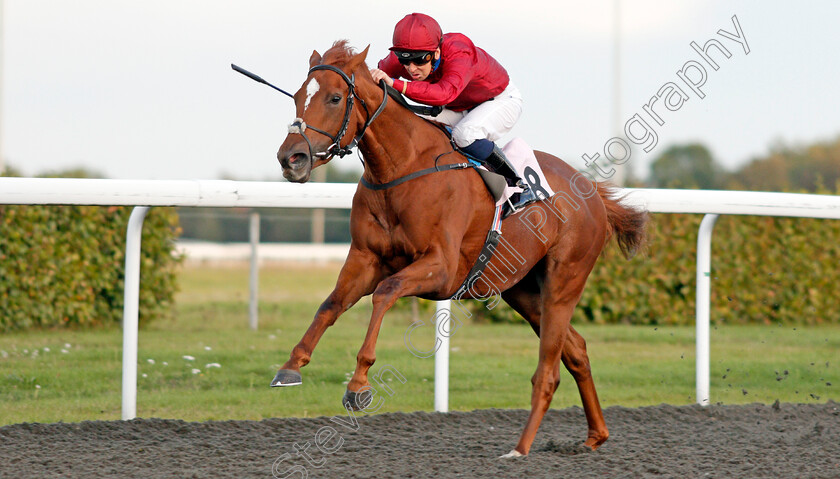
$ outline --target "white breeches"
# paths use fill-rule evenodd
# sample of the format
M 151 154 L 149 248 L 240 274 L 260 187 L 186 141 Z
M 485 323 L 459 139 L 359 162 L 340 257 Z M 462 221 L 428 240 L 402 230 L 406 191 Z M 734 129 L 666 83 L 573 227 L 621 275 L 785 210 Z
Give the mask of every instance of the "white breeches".
M 507 88 L 491 101 L 487 101 L 470 110 L 456 112 L 445 108 L 437 117 L 425 117 L 453 127 L 452 138 L 459 147 L 463 148 L 480 139 L 487 139 L 495 142 L 510 131 L 514 126 L 521 115 L 523 102 L 520 91 L 511 81 Z

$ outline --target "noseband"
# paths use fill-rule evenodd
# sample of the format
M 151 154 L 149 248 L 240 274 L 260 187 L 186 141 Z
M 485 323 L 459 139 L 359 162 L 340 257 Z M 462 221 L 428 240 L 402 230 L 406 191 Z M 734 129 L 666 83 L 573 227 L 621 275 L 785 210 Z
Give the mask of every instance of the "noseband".
M 325 131 L 305 123 L 302 118 L 296 118 L 289 126 L 289 134 L 300 134 L 308 144 L 310 156 L 313 162 L 315 157 L 325 157 L 327 161 L 337 155 L 341 158 L 351 153 L 353 148 L 357 146 L 369 126 L 385 108 L 388 98 L 385 81 L 381 81 L 383 92 L 383 101 L 371 116 L 365 101 L 355 92 L 355 74 L 349 77 L 344 71 L 332 65 L 315 65 L 308 72 L 308 76 L 319 70 L 325 70 L 335 72 L 344 80 L 348 87 L 344 116 L 342 124 L 338 132 L 334 136 Z M 354 98 L 358 100 L 365 112 L 366 120 L 360 132 L 345 147 L 341 147 L 340 142 L 347 132 L 350 122 L 350 118 L 354 102 Z M 313 153 L 311 142 L 305 133 L 306 129 L 310 129 L 331 139 L 331 143 L 324 152 Z

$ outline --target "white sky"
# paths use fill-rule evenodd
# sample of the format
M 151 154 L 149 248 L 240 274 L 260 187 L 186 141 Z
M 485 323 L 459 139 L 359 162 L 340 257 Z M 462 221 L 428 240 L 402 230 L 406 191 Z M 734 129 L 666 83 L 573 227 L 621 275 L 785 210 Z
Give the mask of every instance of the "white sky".
M 303 83 L 312 49 L 322 52 L 341 37 L 360 49 L 371 44 L 370 66 L 387 53 L 394 24 L 407 13 L 419 10 L 435 17 L 446 31 L 464 32 L 505 66 L 525 96 L 525 113 L 513 133 L 539 149 L 551 152 L 580 168 L 582 154 L 603 152 L 604 143 L 614 135 L 612 104 L 612 0 L 581 1 L 563 0 L 513 2 L 492 0 L 404 2 L 400 0 L 292 2 L 288 1 L 154 0 L 4 0 L 2 147 L 5 161 L 28 175 L 83 165 L 112 178 L 216 178 L 223 172 L 242 179 L 281 179 L 275 154 L 295 113 L 290 99 L 229 69 L 233 62 L 292 92 Z M 648 155 L 636 148 L 629 163 L 638 175 L 646 176 L 648 163 L 671 144 L 703 141 L 723 165 L 731 169 L 765 152 L 776 141 L 796 144 L 835 138 L 840 132 L 840 64 L 838 60 L 840 4 L 829 0 L 804 2 L 774 1 L 622 0 L 621 124 L 632 116 L 667 82 L 681 83 L 675 74 L 687 61 L 700 59 L 688 44 L 716 38 L 733 54 L 729 60 L 714 52 L 721 69 L 708 71 L 704 100 L 693 94 L 679 111 L 661 113 L 666 125 L 656 127 L 659 143 Z M 731 16 L 737 15 L 751 51 L 747 56 L 740 45 L 715 33 L 720 29 L 735 33 Z M 356 155 L 335 161 L 348 169 L 358 166 Z

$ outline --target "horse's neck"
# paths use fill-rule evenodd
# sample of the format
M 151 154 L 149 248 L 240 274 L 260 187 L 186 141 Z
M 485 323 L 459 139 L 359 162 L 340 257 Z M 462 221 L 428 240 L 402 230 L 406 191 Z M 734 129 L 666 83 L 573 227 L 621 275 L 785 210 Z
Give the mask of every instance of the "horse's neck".
M 428 122 L 401 107 L 391 100 L 382 113 L 369 127 L 368 131 L 362 139 L 359 146 L 365 160 L 365 179 L 375 185 L 389 182 L 416 171 L 433 166 L 437 156 L 452 149 L 444 135 Z

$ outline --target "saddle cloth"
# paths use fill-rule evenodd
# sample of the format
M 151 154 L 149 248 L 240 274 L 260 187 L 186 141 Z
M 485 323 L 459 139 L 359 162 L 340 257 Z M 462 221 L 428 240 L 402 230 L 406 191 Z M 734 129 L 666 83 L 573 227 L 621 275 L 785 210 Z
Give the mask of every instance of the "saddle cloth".
M 501 224 L 504 216 L 503 211 L 504 205 L 512 195 L 523 190 L 519 187 L 510 187 L 503 176 L 489 171 L 482 166 L 476 168 L 496 201 L 494 219 L 484 245 L 467 277 L 452 298 L 459 299 L 482 274 L 487 265 L 493 257 L 501 238 Z M 515 138 L 502 148 L 507 159 L 540 200 L 544 200 L 555 195 L 539 165 L 532 148 L 520 138 Z
M 541 169 L 532 149 L 523 139 L 517 137 L 513 139 L 502 148 L 505 155 L 523 180 L 527 183 L 540 199 L 550 198 L 554 193 Z M 496 206 L 502 206 L 513 194 L 523 191 L 520 187 L 508 186 L 503 176 L 490 172 L 481 165 L 478 170 L 496 200 Z

